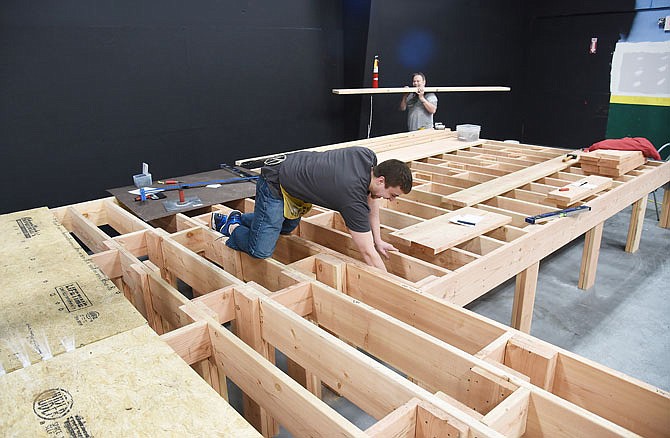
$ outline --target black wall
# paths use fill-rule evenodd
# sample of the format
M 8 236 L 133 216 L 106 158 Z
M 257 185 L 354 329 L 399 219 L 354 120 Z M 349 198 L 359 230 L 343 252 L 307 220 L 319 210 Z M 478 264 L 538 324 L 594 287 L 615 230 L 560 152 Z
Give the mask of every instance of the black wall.
M 593 1 L 569 1 L 559 2 L 528 2 L 528 35 L 524 49 L 524 73 L 521 91 L 523 98 L 519 116 L 522 121 L 522 139 L 526 142 L 560 147 L 583 148 L 606 137 L 610 92 L 610 74 L 612 57 L 617 41 L 629 33 L 635 14 L 635 0 Z M 598 38 L 596 54 L 588 52 L 592 36 Z
M 513 92 L 491 93 L 440 93 L 437 112 L 433 118 L 454 129 L 460 123 L 474 123 L 482 126 L 482 136 L 489 138 L 519 138 L 520 128 L 517 106 L 523 42 L 525 27 L 522 0 L 474 1 L 469 0 L 435 1 L 429 0 L 401 1 L 378 0 L 372 2 L 368 46 L 366 86 L 370 86 L 372 66 L 371 61 L 376 54 L 380 57 L 380 87 L 411 86 L 411 73 L 420 71 L 427 75 L 427 86 L 476 86 L 493 85 L 510 86 Z M 384 95 L 373 97 L 373 119 L 371 135 L 375 136 L 407 130 L 406 114 L 397 110 L 401 95 Z M 369 114 L 369 97 L 361 99 L 364 119 L 360 132 L 365 132 Z
M 345 9 L 341 2 L 304 0 L 264 1 L 212 1 L 168 2 L 155 0 L 110 2 L 83 0 L 63 1 L 3 1 L 0 7 L 0 145 L 2 152 L 0 181 L 5 189 L 0 213 L 43 205 L 56 206 L 106 196 L 104 189 L 132 184 L 132 175 L 140 172 L 141 161 L 148 162 L 155 179 L 217 168 L 219 163 L 270 153 L 342 141 L 355 137 L 359 121 L 346 121 L 344 102 L 329 91 L 344 83 L 342 22 Z
M 156 179 L 214 169 L 222 162 L 366 137 L 370 97 L 332 95 L 331 89 L 370 86 L 373 55 L 381 56 L 380 86 L 393 87 L 409 84 L 411 72 L 424 71 L 430 85 L 508 85 L 512 93 L 441 93 L 436 119 L 453 128 L 460 123 L 480 123 L 484 138 L 510 139 L 555 146 L 584 146 L 605 136 L 611 52 L 619 34 L 626 34 L 634 13 L 634 0 L 541 2 L 529 0 L 470 1 L 398 0 L 285 0 L 280 2 L 240 0 L 196 0 L 189 2 L 142 0 L 106 2 L 97 0 L 35 1 L 5 0 L 0 5 L 0 181 L 4 190 L 0 213 L 47 205 L 51 207 L 107 196 L 106 188 L 129 185 L 145 160 Z M 405 114 L 396 110 L 400 95 L 375 96 L 372 136 L 405 131 Z M 600 36 L 597 56 L 586 55 L 591 36 Z

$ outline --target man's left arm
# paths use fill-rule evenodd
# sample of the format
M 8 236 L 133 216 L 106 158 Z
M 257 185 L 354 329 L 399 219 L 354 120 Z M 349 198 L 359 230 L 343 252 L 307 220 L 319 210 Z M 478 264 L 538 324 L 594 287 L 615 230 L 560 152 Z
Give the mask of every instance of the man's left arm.
M 373 237 L 375 249 L 383 256 L 388 259 L 389 258 L 388 251 L 396 251 L 398 250 L 390 243 L 383 241 L 380 229 L 380 199 L 374 199 L 370 196 L 368 196 L 368 204 L 370 209 L 369 218 L 369 222 Z

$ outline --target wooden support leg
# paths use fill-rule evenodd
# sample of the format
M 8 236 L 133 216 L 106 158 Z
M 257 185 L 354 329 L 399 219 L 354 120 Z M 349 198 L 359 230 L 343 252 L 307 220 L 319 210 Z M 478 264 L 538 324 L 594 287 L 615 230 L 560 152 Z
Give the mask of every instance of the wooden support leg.
M 530 333 L 537 283 L 539 268 L 539 262 L 537 262 L 518 274 L 516 275 L 516 282 L 515 295 L 513 305 L 511 326 L 525 333 Z
M 235 299 L 236 329 L 238 337 L 266 358 L 269 356 L 269 345 L 263 341 L 261 333 L 260 316 L 260 305 L 257 299 L 252 296 L 248 296 L 241 291 L 236 290 L 234 295 Z M 244 416 L 246 420 L 266 437 L 273 436 L 279 428 L 275 426 L 273 419 L 268 415 L 266 411 L 247 395 L 243 393 L 243 404 Z
M 592 287 L 595 282 L 596 271 L 604 223 L 600 223 L 586 233 L 578 285 L 580 289 L 586 290 Z
M 625 250 L 627 252 L 632 253 L 636 252 L 639 248 L 644 219 L 648 198 L 646 195 L 633 204 L 627 240 Z
M 666 185 L 665 187 L 661 213 L 659 224 L 660 227 L 665 228 L 670 228 L 670 186 Z

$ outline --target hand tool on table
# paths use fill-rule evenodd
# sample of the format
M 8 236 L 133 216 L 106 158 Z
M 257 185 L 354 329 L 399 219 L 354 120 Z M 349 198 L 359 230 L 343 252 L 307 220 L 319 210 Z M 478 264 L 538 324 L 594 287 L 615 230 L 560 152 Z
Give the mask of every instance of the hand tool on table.
M 591 210 L 590 206 L 583 205 L 581 206 L 573 207 L 557 211 L 545 213 L 538 215 L 524 218 L 526 222 L 530 224 L 535 224 L 539 222 L 556 218 L 561 217 L 572 215 Z
M 568 153 L 562 160 L 562 162 L 566 162 L 570 160 L 571 159 L 578 159 L 578 155 L 575 153 Z

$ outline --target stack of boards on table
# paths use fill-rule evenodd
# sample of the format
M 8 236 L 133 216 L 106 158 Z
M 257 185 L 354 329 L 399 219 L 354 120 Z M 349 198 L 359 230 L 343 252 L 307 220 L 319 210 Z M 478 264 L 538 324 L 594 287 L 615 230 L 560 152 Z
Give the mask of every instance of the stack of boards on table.
M 646 159 L 641 151 L 598 150 L 593 152 L 583 153 L 580 157 L 581 167 L 585 173 L 616 177 L 621 176 L 645 163 Z

